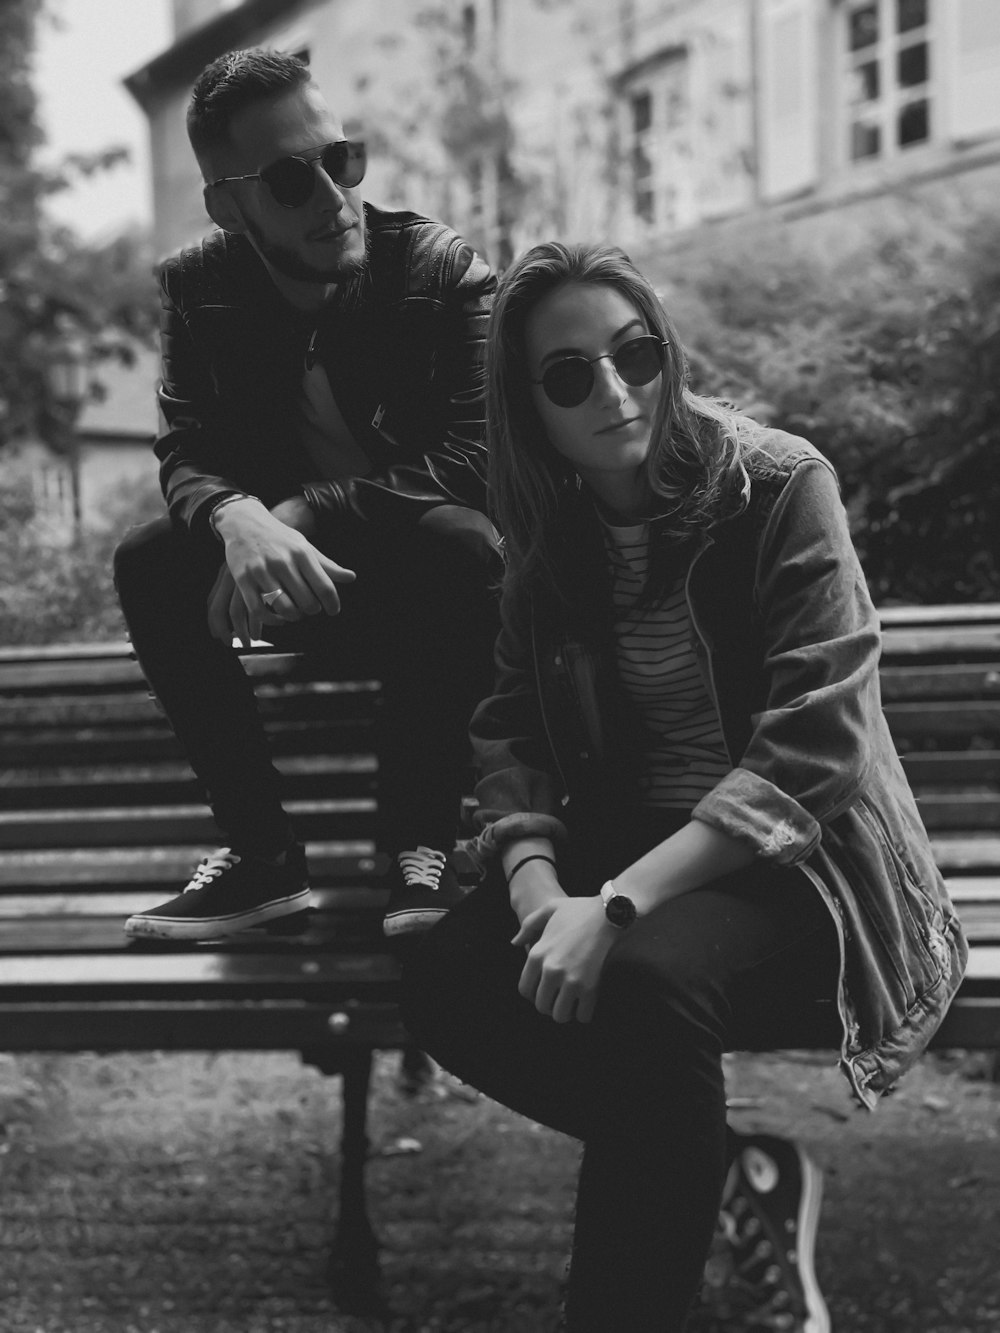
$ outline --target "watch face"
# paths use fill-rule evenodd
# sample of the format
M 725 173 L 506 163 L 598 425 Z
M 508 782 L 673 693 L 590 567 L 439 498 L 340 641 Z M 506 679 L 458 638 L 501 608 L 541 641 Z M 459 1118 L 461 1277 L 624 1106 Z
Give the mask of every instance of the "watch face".
M 605 907 L 606 918 L 616 927 L 623 928 L 631 924 L 636 918 L 636 909 L 634 903 L 628 898 L 621 895 L 614 895 L 608 901 Z

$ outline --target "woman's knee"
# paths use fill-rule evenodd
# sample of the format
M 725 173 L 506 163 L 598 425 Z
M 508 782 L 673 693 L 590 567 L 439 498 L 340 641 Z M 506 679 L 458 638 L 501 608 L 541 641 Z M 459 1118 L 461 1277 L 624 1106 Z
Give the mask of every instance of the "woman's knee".
M 684 1033 L 701 1035 L 716 1028 L 725 1001 L 708 958 L 698 951 L 673 948 L 662 937 L 645 939 L 630 930 L 618 941 L 606 960 L 602 973 L 599 996 L 605 1018 L 617 1023 L 634 1024 L 640 1021 L 649 1032 L 668 1029 L 675 1034 Z

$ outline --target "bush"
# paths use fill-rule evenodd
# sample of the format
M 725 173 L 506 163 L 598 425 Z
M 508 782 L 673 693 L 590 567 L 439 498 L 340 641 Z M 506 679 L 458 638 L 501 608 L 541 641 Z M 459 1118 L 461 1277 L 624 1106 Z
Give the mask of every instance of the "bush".
M 996 516 L 1000 505 L 1000 222 L 993 218 L 973 220 L 958 234 L 944 235 L 919 216 L 906 229 L 875 237 L 861 250 L 836 256 L 785 235 L 752 235 L 736 246 L 723 236 L 700 245 L 684 258 L 683 278 L 663 285 L 690 349 L 695 386 L 734 399 L 776 426 L 807 437 L 831 459 L 839 472 L 857 546 L 876 600 L 910 602 L 984 601 L 998 598 L 1000 570 Z
M 54 544 L 38 519 L 30 477 L 10 466 L 0 468 L 0 563 L 4 572 L 0 584 L 0 639 L 7 646 L 72 641 L 106 641 L 122 638 L 125 629 L 113 587 L 111 562 L 114 546 L 129 522 L 141 522 L 163 511 L 163 502 L 155 486 L 148 483 L 123 485 L 108 500 L 109 529 L 86 534 L 70 545 Z

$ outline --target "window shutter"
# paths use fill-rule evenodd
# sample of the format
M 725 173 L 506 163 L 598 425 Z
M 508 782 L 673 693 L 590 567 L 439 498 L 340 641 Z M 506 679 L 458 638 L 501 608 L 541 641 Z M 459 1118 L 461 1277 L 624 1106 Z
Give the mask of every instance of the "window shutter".
M 980 138 L 1000 131 L 1000 3 L 996 0 L 949 0 L 934 9 L 944 26 L 942 35 L 947 76 L 945 81 L 948 132 L 952 140 L 961 141 Z
M 764 0 L 759 11 L 758 44 L 759 61 L 758 104 L 759 184 L 762 198 L 772 199 L 797 193 L 817 183 L 819 168 L 819 137 L 818 114 L 819 81 L 817 28 L 818 17 L 814 0 Z

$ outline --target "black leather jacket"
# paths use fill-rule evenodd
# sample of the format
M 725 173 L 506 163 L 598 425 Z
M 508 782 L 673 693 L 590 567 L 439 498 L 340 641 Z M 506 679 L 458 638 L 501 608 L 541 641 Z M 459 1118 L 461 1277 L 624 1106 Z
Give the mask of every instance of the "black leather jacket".
M 205 531 L 211 509 L 227 492 L 248 491 L 269 506 L 301 493 L 321 516 L 332 518 L 349 511 L 363 519 L 390 524 L 412 522 L 440 504 L 456 504 L 485 512 L 485 448 L 483 442 L 483 352 L 486 326 L 495 280 L 488 266 L 448 227 L 413 214 L 385 212 L 365 204 L 369 263 L 320 317 L 302 315 L 283 300 L 247 239 L 221 231 L 167 259 L 160 268 L 162 379 L 158 395 L 163 421 L 156 443 L 161 485 L 172 516 L 195 531 Z M 338 482 L 320 480 L 292 425 L 307 352 L 323 362 L 343 418 L 374 465 L 367 477 Z

